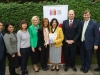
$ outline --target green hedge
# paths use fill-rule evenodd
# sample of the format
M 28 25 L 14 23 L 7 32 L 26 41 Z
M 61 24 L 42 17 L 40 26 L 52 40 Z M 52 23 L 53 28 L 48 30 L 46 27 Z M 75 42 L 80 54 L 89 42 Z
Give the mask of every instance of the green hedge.
M 40 17 L 40 21 L 42 21 L 43 17 L 43 5 L 68 5 L 69 7 L 69 9 L 74 9 L 76 13 L 75 19 L 76 18 L 80 20 L 84 19 L 83 18 L 82 15 L 83 17 L 83 11 L 87 9 L 91 10 L 91 18 L 95 20 L 100 23 L 100 7 L 99 9 L 100 5 L 100 2 L 96 3 L 97 4 L 92 4 L 92 2 L 87 0 L 58 0 L 58 2 L 52 2 L 54 1 L 47 2 L 43 1 L 45 2 L 35 3 L 31 2 L 27 2 L 23 4 L 15 3 L 7 3 L 9 4 L 0 3 L 0 21 L 1 19 L 4 23 L 9 22 L 10 22 L 14 23 L 16 31 L 18 30 L 18 26 L 20 21 L 24 19 L 26 19 L 30 25 L 31 23 L 30 21 L 32 16 L 36 15 Z

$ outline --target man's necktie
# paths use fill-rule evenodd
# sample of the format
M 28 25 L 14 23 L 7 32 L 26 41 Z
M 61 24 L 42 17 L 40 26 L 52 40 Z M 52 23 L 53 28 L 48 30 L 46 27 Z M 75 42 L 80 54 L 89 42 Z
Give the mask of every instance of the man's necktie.
M 70 28 L 72 28 L 72 20 L 70 20 Z
M 88 25 L 86 21 L 85 20 L 84 26 L 82 31 L 82 35 L 81 39 L 82 43 L 85 39 L 85 33 Z

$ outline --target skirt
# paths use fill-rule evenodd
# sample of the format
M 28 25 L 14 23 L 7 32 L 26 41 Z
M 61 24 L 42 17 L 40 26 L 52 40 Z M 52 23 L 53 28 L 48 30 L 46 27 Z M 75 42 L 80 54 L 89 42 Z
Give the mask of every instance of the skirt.
M 59 47 L 55 47 L 55 45 L 51 45 L 50 48 L 49 56 L 50 58 L 50 62 L 53 63 L 61 63 L 61 46 Z

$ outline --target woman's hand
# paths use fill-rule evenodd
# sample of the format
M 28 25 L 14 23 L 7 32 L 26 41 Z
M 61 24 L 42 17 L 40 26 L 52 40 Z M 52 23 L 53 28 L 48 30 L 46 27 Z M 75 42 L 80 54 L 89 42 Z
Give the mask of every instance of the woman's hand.
M 18 51 L 18 56 L 21 57 L 21 53 L 19 52 Z
M 32 46 L 32 51 L 35 52 L 35 50 Z
M 41 48 L 37 48 L 39 49 L 40 52 L 41 50 Z
M 52 43 L 50 44 L 57 44 L 54 42 Z
M 13 54 L 12 56 L 14 59 L 15 55 L 15 54 Z

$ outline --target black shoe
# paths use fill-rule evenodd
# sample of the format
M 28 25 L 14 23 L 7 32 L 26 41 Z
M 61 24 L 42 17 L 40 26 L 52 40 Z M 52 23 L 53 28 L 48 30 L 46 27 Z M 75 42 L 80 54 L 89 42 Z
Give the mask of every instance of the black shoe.
M 52 68 L 51 71 L 53 71 L 57 68 Z
M 95 69 L 93 70 L 95 71 L 100 71 L 100 67 L 99 67 Z
M 40 68 L 38 66 L 38 70 L 40 70 Z
M 34 70 L 35 72 L 39 72 L 39 68 L 38 70 Z
M 47 65 L 46 70 L 49 70 L 48 66 Z
M 79 68 L 81 69 L 79 70 L 83 72 L 85 70 L 83 68 Z
M 14 75 L 19 75 L 21 74 L 17 74 L 15 71 Z
M 19 74 L 15 73 L 17 74 L 14 75 L 21 75 Z
M 21 75 L 25 75 L 25 71 L 24 73 L 23 71 Z
M 88 71 L 89 70 L 84 70 L 83 73 L 87 73 Z
M 34 69 L 35 72 L 39 72 L 39 69 L 37 70 Z
M 29 71 L 25 70 L 25 74 L 28 74 L 28 72 Z
M 66 71 L 64 72 L 68 71 L 68 68 L 70 67 L 65 67 L 64 71 Z
M 43 71 L 47 71 L 47 69 L 45 68 L 43 68 Z
M 77 71 L 76 67 L 72 67 L 73 71 L 77 72 L 75 71 Z
M 56 71 L 59 71 L 59 69 L 56 69 Z

